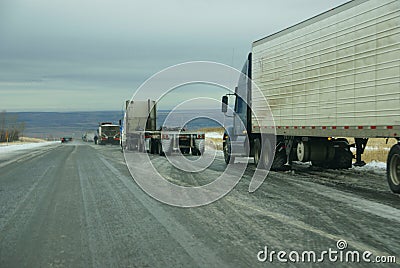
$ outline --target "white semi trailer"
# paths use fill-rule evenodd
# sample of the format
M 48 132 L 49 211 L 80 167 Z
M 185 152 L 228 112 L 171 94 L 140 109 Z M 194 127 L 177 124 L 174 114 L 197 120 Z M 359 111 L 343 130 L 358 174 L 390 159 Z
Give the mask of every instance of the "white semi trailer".
M 175 151 L 179 151 L 183 154 L 202 155 L 205 149 L 205 133 L 201 132 L 196 132 L 186 131 L 181 128 L 168 128 L 162 127 L 157 130 L 157 115 L 156 102 L 152 100 L 140 101 L 134 100 L 136 101 L 126 101 L 126 111 L 124 117 L 122 141 L 122 148 L 128 150 L 137 150 L 141 152 L 147 152 L 152 154 L 169 155 Z
M 234 126 L 227 128 L 224 137 L 224 149 L 225 161 L 229 163 L 237 156 L 252 156 L 259 167 L 265 167 L 272 163 L 272 169 L 279 169 L 293 161 L 312 162 L 312 164 L 326 168 L 350 168 L 355 157 L 355 166 L 365 164 L 361 158 L 369 138 L 394 138 L 399 142 L 391 148 L 387 160 L 387 179 L 392 192 L 400 193 L 400 0 L 354 0 L 279 32 L 253 42 L 251 52 L 246 61 L 234 95 L 236 96 Z M 262 153 L 262 141 L 276 140 L 275 156 L 274 160 L 268 160 L 268 155 Z M 266 98 L 275 121 L 275 125 L 271 125 L 270 117 L 264 115 L 267 108 L 259 94 L 251 85 L 249 78 L 254 82 Z M 262 129 L 274 127 L 274 137 L 262 134 Z M 223 96 L 223 111 L 226 112 L 228 96 Z M 355 144 L 350 144 L 345 137 L 355 138 Z M 350 149 L 353 146 L 357 148 L 354 156 Z

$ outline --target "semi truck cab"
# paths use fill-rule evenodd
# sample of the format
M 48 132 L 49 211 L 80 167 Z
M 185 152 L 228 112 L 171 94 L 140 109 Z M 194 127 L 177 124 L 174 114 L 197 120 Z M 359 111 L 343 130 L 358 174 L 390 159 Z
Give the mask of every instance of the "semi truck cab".
M 249 156 L 249 146 L 245 146 L 248 142 L 248 137 L 251 133 L 251 118 L 249 118 L 249 113 L 251 116 L 251 109 L 249 105 L 252 97 L 250 96 L 251 90 L 248 88 L 252 85 L 250 84 L 251 74 L 251 53 L 250 53 L 242 69 L 242 73 L 239 78 L 238 84 L 235 90 L 234 94 L 228 94 L 222 97 L 222 112 L 224 112 L 226 116 L 233 116 L 233 125 L 227 127 L 223 136 L 223 148 L 225 163 L 234 162 L 236 156 Z M 227 115 L 230 95 L 235 103 L 232 115 Z

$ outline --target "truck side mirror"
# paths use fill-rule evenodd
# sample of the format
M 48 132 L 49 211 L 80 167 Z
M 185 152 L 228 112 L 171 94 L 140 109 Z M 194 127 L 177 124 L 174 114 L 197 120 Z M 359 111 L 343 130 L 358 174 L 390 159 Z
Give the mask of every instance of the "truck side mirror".
M 227 112 L 228 102 L 228 96 L 223 96 L 222 99 L 222 112 L 225 113 Z

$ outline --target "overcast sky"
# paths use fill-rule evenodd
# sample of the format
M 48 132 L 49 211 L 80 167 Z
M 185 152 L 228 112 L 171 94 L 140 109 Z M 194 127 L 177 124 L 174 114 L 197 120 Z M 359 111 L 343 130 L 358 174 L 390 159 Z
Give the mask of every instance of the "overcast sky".
M 142 0 L 0 0 L 0 110 L 15 111 L 66 111 L 121 110 L 125 99 L 131 98 L 135 90 L 153 74 L 169 66 L 188 61 L 201 60 L 220 62 L 236 68 L 241 68 L 252 42 L 346 2 L 348 0 L 255 0 L 243 1 L 221 0 Z M 187 87 L 193 92 L 197 87 Z M 219 97 L 222 93 L 216 90 Z

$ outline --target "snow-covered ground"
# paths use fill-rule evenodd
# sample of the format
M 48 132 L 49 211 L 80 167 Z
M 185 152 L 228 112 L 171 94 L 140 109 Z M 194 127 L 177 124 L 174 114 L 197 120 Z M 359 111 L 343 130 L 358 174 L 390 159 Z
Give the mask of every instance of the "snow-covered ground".
M 31 149 L 48 145 L 53 144 L 60 143 L 60 141 L 53 141 L 49 142 L 32 143 L 16 144 L 12 144 L 6 145 L 8 144 L 0 145 L 0 154 L 3 153 L 11 152 L 20 150 Z
M 379 169 L 386 170 L 386 163 L 382 162 L 373 161 L 368 163 L 365 166 L 361 167 L 353 167 L 354 169 L 359 170 L 375 170 Z
M 365 149 L 367 151 L 376 151 L 381 150 L 388 151 L 391 149 L 386 147 L 372 146 L 366 146 Z M 353 152 L 356 152 L 356 148 L 351 148 L 352 153 Z

